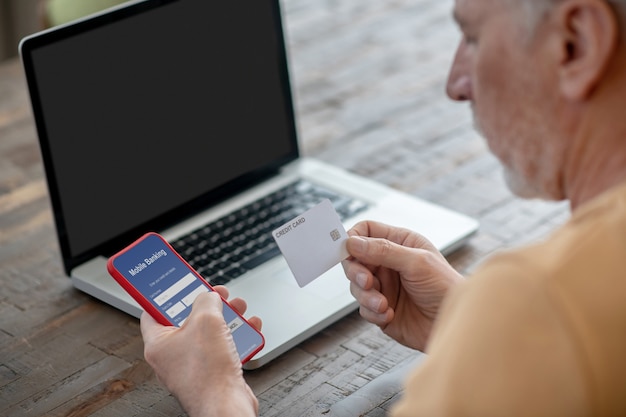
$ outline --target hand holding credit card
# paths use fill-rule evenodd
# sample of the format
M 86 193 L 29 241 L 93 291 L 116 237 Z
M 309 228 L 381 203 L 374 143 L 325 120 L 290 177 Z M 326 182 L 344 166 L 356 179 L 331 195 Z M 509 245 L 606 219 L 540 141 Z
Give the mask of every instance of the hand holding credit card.
M 299 286 L 303 287 L 349 256 L 346 247 L 347 234 L 330 200 L 326 199 L 314 207 L 274 230 L 272 235 L 286 260 Z

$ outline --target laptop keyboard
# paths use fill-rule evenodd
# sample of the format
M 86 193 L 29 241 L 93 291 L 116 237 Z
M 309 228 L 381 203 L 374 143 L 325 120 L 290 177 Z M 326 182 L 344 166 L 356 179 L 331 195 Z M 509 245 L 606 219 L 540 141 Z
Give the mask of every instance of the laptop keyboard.
M 338 194 L 328 189 L 304 180 L 298 180 L 234 212 L 193 231 L 172 242 L 172 245 L 191 266 L 213 285 L 224 284 L 271 259 L 281 254 L 271 234 L 273 230 L 327 198 L 332 202 L 342 221 L 347 219 L 366 209 L 368 205 L 364 201 Z

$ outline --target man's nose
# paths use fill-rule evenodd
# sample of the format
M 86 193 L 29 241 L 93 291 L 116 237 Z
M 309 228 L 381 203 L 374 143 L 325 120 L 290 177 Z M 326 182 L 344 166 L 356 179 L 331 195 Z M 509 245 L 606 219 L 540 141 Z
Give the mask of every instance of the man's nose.
M 464 50 L 463 45 L 460 45 L 456 53 L 448 78 L 446 88 L 446 93 L 452 100 L 461 101 L 472 100 L 472 90 L 471 79 L 469 69 L 469 60 L 464 55 Z
M 471 100 L 471 81 L 469 75 L 462 75 L 454 78 L 450 77 L 448 81 L 446 90 L 447 94 L 452 100 L 459 101 L 464 101 Z

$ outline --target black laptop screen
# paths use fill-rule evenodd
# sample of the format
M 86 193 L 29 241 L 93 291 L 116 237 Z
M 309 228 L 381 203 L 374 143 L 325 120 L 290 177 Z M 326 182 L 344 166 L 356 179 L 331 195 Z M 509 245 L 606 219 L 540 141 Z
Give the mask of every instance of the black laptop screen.
M 105 248 L 116 239 L 130 239 L 142 230 L 156 225 L 150 222 L 180 215 L 177 211 L 212 202 L 297 156 L 297 143 L 278 5 L 276 0 L 250 0 L 228 1 L 181 0 L 146 2 L 35 38 L 21 46 L 41 142 L 56 220 L 67 269 L 74 258 Z

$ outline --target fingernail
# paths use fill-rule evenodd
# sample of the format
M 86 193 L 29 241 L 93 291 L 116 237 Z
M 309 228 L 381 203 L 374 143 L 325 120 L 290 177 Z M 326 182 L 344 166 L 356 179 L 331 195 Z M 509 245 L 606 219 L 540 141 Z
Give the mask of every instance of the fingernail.
M 377 312 L 379 311 L 382 300 L 378 297 L 371 297 L 368 303 L 370 307 L 373 311 Z
M 363 272 L 358 272 L 355 278 L 357 283 L 361 288 L 365 288 L 368 278 L 367 274 Z

